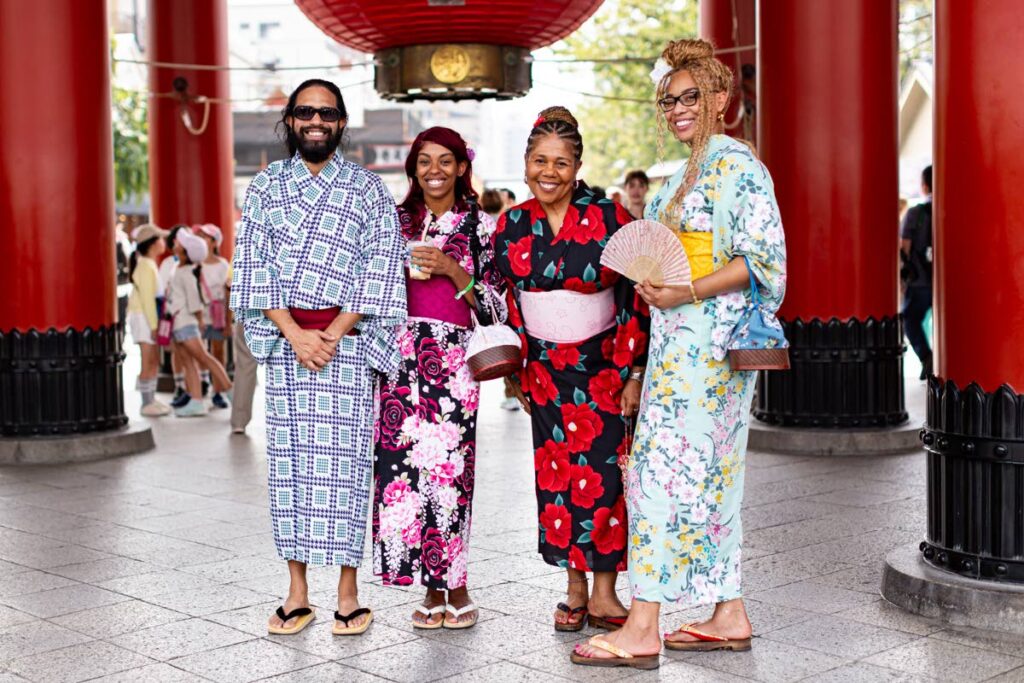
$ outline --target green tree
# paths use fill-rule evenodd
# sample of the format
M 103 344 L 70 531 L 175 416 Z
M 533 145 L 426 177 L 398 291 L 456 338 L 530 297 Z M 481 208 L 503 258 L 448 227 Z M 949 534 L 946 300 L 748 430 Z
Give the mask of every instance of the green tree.
M 656 3 L 645 0 L 607 0 L 586 27 L 567 38 L 557 50 L 560 57 L 584 60 L 623 57 L 649 58 L 642 61 L 622 62 L 598 62 L 594 63 L 595 97 L 589 98 L 576 113 L 585 136 L 585 177 L 593 184 L 610 184 L 627 169 L 648 167 L 658 160 L 658 151 L 653 86 L 649 76 L 654 61 L 669 40 L 697 35 L 697 1 L 672 0 Z M 686 155 L 683 148 L 668 140 L 665 144 L 667 158 L 678 158 Z
M 915 62 L 920 61 L 933 62 L 933 45 L 932 41 L 933 27 L 932 0 L 899 0 L 899 76 L 901 84 Z
M 148 190 L 148 144 L 147 101 L 146 94 L 128 90 L 112 83 L 112 115 L 115 187 L 115 196 L 118 201 L 124 201 L 134 197 L 142 197 Z

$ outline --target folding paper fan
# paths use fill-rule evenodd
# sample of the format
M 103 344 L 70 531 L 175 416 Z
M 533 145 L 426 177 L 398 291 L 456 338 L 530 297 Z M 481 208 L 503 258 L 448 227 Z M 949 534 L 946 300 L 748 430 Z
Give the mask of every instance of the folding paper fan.
M 620 228 L 609 240 L 600 259 L 601 264 L 638 283 L 647 280 L 656 285 L 687 285 L 691 280 L 691 270 L 687 256 L 678 238 L 672 230 L 659 222 L 647 220 L 636 220 Z

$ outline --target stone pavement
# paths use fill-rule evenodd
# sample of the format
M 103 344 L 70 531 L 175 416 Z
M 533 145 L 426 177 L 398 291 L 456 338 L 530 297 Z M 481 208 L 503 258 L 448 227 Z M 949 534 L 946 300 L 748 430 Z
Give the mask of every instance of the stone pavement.
M 69 467 L 0 469 L 0 681 L 254 681 L 489 681 L 843 681 L 1024 681 L 1024 649 L 1019 641 L 963 632 L 892 608 L 879 598 L 881 565 L 888 549 L 923 538 L 925 499 L 923 455 L 829 459 L 750 453 L 745 506 L 745 589 L 756 638 L 751 653 L 667 654 L 659 672 L 579 669 L 567 661 L 573 643 L 594 633 L 556 634 L 551 627 L 552 608 L 563 596 L 564 576 L 538 559 L 528 419 L 499 410 L 500 386 L 487 384 L 481 426 L 470 571 L 471 594 L 481 609 L 481 622 L 471 631 L 414 631 L 408 624 L 419 590 L 382 588 L 364 567 L 360 597 L 377 612 L 377 621 L 363 637 L 339 638 L 330 635 L 336 571 L 311 569 L 312 599 L 323 615 L 302 635 L 267 637 L 264 624 L 286 588 L 285 564 L 275 559 L 267 513 L 261 412 L 245 437 L 230 437 L 225 412 L 198 419 L 153 421 L 158 450 L 143 455 Z M 668 610 L 662 626 L 667 629 L 703 616 L 704 610 Z

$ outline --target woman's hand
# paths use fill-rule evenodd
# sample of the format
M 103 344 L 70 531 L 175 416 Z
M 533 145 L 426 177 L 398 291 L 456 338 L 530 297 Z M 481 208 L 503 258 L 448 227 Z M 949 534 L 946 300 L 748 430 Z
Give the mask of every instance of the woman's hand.
M 629 418 L 634 417 L 638 412 L 640 403 L 641 391 L 641 382 L 633 379 L 628 379 L 623 389 L 620 402 L 623 416 Z
M 424 273 L 452 278 L 461 270 L 461 266 L 451 257 L 445 254 L 436 247 L 416 247 L 411 252 L 412 263 Z
M 689 285 L 671 285 L 663 286 L 653 285 L 648 279 L 634 287 L 644 301 L 650 306 L 662 310 L 673 308 L 694 301 Z
M 331 361 L 334 355 L 338 339 L 326 331 L 298 329 L 289 335 L 287 339 L 291 345 L 299 363 L 311 371 L 318 372 Z

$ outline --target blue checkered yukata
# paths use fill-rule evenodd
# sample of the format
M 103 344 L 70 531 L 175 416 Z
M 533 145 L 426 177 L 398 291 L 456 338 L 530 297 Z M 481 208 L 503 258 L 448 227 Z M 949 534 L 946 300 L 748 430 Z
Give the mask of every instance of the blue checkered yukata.
M 314 565 L 359 566 L 362 557 L 371 483 L 374 415 L 374 371 L 393 372 L 399 362 L 396 327 L 404 323 L 407 308 L 403 270 L 405 251 L 393 199 L 377 176 L 336 153 L 317 176 L 311 173 L 299 155 L 272 164 L 252 181 L 247 193 L 235 248 L 231 307 L 244 325 L 246 342 L 257 360 L 266 364 L 266 409 L 270 503 L 276 547 L 280 558 Z M 300 366 L 290 345 L 262 311 L 289 308 L 319 310 L 336 306 L 342 311 L 362 314 L 358 336 L 346 336 L 339 342 L 334 359 L 318 373 Z

